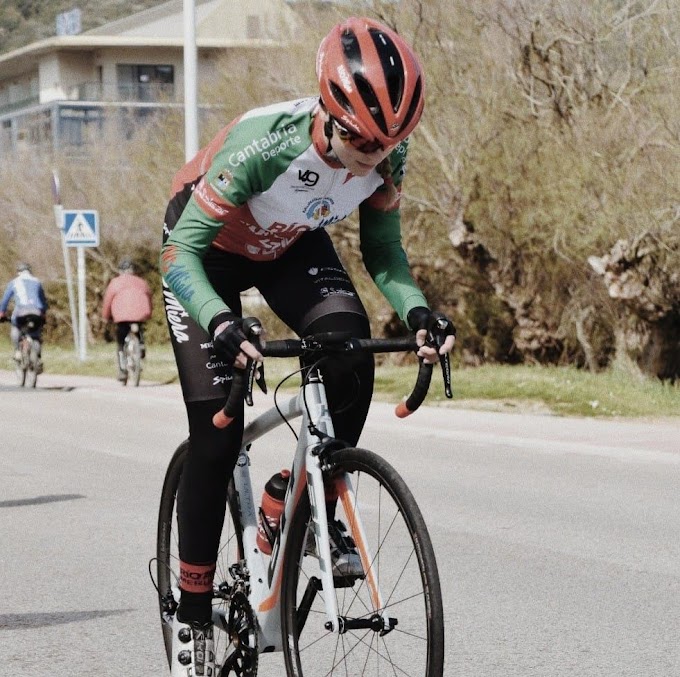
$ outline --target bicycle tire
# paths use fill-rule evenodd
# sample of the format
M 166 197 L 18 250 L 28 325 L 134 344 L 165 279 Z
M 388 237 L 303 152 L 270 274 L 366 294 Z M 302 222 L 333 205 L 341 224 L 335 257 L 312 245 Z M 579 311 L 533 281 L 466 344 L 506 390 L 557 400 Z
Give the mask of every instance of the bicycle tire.
M 168 466 L 164 480 L 161 496 L 157 529 L 157 551 L 156 558 L 158 592 L 161 626 L 168 664 L 171 665 L 172 634 L 171 618 L 167 616 L 167 609 L 164 600 L 173 595 L 173 589 L 178 589 L 179 574 L 178 537 L 176 511 L 176 498 L 183 467 L 189 444 L 186 439 L 175 451 Z M 221 537 L 215 579 L 215 587 L 229 579 L 229 567 L 241 559 L 243 551 L 242 530 L 238 517 L 236 493 L 233 488 L 233 482 L 230 482 L 228 490 L 228 505 Z M 216 624 L 215 629 L 215 652 L 217 657 L 226 655 L 230 647 L 230 636 Z M 214 596 L 213 606 L 222 607 L 227 617 L 229 611 L 223 599 Z M 221 660 L 217 661 L 221 668 Z
M 299 677 L 319 677 L 323 675 L 411 675 L 419 677 L 442 677 L 444 658 L 444 627 L 441 589 L 434 551 L 423 517 L 411 492 L 396 470 L 380 456 L 364 449 L 346 448 L 331 453 L 328 458 L 332 468 L 350 473 L 372 561 L 368 568 L 373 573 L 382 593 L 385 613 L 399 622 L 382 636 L 377 628 L 350 629 L 340 634 L 327 630 L 323 593 L 312 580 L 320 577 L 318 561 L 305 547 L 310 520 L 310 503 L 307 495 L 302 499 L 293 516 L 286 548 L 281 601 L 283 645 L 287 674 Z M 355 623 L 357 619 L 377 618 L 375 605 L 371 598 L 369 577 L 336 580 L 335 592 L 339 615 Z M 336 514 L 346 525 L 351 524 L 341 501 L 337 501 Z M 309 608 L 305 610 L 305 591 L 309 591 Z
M 38 358 L 39 345 L 37 341 L 31 338 L 29 343 L 28 364 L 26 379 L 26 386 L 34 388 L 37 386 L 38 370 L 38 366 L 39 356 Z
M 141 344 L 138 335 L 131 331 L 128 334 L 125 340 L 125 352 L 126 366 L 128 377 L 125 384 L 130 383 L 135 386 L 139 386 L 141 375 Z
M 15 371 L 18 385 L 21 387 L 25 386 L 27 378 L 28 366 L 30 350 L 30 346 L 26 347 L 27 340 L 25 336 L 23 336 L 19 339 L 18 348 L 20 355 L 20 360 L 15 362 Z

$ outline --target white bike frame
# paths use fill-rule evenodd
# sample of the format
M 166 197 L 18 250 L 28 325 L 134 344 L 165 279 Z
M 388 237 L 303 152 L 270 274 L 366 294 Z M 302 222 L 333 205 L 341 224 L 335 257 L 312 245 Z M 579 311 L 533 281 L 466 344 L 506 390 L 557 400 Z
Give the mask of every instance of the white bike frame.
M 240 511 L 244 556 L 249 574 L 250 590 L 249 601 L 258 622 L 258 651 L 282 651 L 281 606 L 281 590 L 284 567 L 291 564 L 285 561 L 284 552 L 294 512 L 305 490 L 309 493 L 314 530 L 320 567 L 328 629 L 338 633 L 341 629 L 335 595 L 327 520 L 325 495 L 320 458 L 314 451 L 320 444 L 319 438 L 310 432 L 310 424 L 329 439 L 335 435 L 328 407 L 325 388 L 319 376 L 313 374 L 297 393 L 278 408 L 272 407 L 245 426 L 242 446 L 233 476 Z M 302 420 L 297 446 L 287 490 L 280 525 L 268 564 L 256 541 L 258 526 L 258 511 L 251 480 L 249 450 L 252 443 L 280 425 L 301 416 Z M 376 609 L 383 609 L 382 599 L 371 567 L 372 557 L 366 546 L 367 542 L 358 513 L 346 508 L 355 505 L 355 494 L 349 477 L 346 473 L 339 484 L 339 497 L 351 518 L 350 529 L 357 546 Z M 221 619 L 214 617 L 215 624 Z

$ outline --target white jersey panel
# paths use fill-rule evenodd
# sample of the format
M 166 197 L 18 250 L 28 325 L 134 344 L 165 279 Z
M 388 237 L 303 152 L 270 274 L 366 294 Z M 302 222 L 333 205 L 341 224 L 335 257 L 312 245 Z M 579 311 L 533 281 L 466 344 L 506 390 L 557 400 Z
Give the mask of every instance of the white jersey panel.
M 383 184 L 383 178 L 375 171 L 364 177 L 355 176 L 345 169 L 331 168 L 319 155 L 312 144 L 302 154 L 298 156 L 274 182 L 270 188 L 262 193 L 251 197 L 247 203 L 254 219 L 262 229 L 267 230 L 275 223 L 285 224 L 293 228 L 313 229 L 328 226 L 343 219 L 353 212 L 361 202 L 373 194 L 377 188 Z

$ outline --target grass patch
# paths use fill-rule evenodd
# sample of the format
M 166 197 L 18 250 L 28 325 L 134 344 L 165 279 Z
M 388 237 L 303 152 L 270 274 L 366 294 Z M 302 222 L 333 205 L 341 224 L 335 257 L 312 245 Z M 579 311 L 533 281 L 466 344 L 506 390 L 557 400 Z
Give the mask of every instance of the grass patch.
M 438 366 L 435 371 L 426 404 L 444 404 L 489 407 L 510 410 L 539 405 L 551 413 L 568 416 L 609 417 L 642 417 L 649 418 L 680 417 L 680 387 L 649 378 L 642 378 L 621 372 L 611 371 L 595 374 L 569 367 L 513 366 L 483 366 L 453 370 L 453 400 L 445 400 Z M 381 394 L 398 393 L 402 396 L 409 392 L 415 376 L 413 368 L 382 366 L 377 375 L 376 390 Z
M 513 366 L 489 366 L 455 369 L 453 373 L 454 400 L 447 400 L 444 396 L 439 366 L 434 371 L 432 383 L 426 404 L 433 405 L 499 409 L 505 411 L 516 411 L 531 408 L 566 416 L 663 418 L 680 416 L 680 384 L 674 385 L 617 371 L 594 374 L 569 367 Z M 85 375 L 116 379 L 115 344 L 99 343 L 88 347 L 87 360 L 80 361 L 72 346 L 48 344 L 42 349 L 47 373 Z M 408 366 L 380 365 L 376 373 L 375 399 L 396 403 L 411 391 L 417 371 L 414 359 Z M 170 344 L 148 346 L 142 379 L 161 383 L 179 382 Z M 271 359 L 266 362 L 265 374 L 269 390 L 273 390 L 282 378 L 297 367 L 296 359 Z M 13 369 L 9 339 L 5 336 L 0 339 L 0 354 L 7 356 L 0 363 L 7 370 Z M 287 383 L 290 388 L 296 387 L 300 379 L 294 375 Z

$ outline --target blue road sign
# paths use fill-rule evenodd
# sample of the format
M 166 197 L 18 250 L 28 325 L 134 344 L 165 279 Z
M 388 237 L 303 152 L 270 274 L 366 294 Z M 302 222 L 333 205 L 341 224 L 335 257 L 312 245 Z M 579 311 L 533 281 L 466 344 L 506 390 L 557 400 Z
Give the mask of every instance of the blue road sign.
M 95 210 L 63 210 L 63 229 L 66 244 L 71 247 L 95 247 L 99 246 L 98 212 Z

